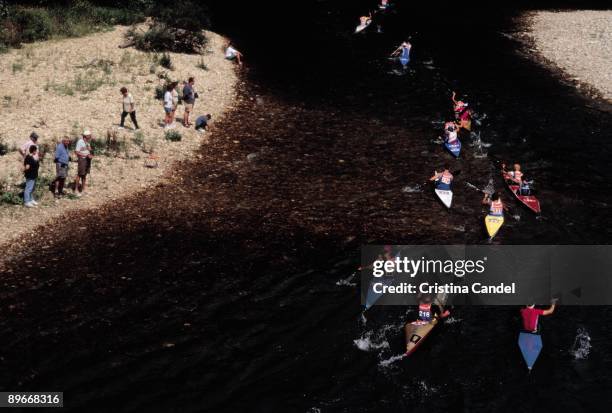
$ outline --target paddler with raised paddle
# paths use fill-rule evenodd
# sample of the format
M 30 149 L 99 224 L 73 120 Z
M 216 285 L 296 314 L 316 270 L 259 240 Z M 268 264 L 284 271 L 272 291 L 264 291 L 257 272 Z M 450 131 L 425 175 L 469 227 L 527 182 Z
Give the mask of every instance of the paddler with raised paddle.
M 535 308 L 535 303 L 532 303 L 521 309 L 520 311 L 523 323 L 523 327 L 524 331 L 532 333 L 537 333 L 539 328 L 539 315 L 546 316 L 551 314 L 554 312 L 558 299 L 551 299 L 551 305 L 548 309 L 544 310 L 544 309 Z

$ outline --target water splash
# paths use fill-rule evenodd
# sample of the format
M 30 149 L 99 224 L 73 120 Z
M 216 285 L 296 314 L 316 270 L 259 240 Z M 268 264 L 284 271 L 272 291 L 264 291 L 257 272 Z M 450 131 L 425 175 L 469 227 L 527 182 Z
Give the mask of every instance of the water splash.
M 380 361 L 378 365 L 381 367 L 385 368 L 394 363 L 398 361 L 403 359 L 405 356 L 405 354 L 400 354 L 398 355 L 392 356 L 386 359 Z
M 421 184 L 416 184 L 418 185 L 410 186 L 406 186 L 402 188 L 402 192 L 405 193 L 418 193 L 423 191 L 423 188 Z
M 570 352 L 576 360 L 583 360 L 587 358 L 590 352 L 592 346 L 590 337 L 586 329 L 578 328 L 575 339 Z
M 445 324 L 453 324 L 458 323 L 464 320 L 459 318 L 455 318 L 451 316 L 447 318 L 444 321 Z
M 356 273 L 354 273 L 345 279 L 341 279 L 336 282 L 337 287 L 338 286 L 342 286 L 353 287 L 357 285 L 356 283 L 352 282 L 351 282 L 354 278 Z
M 361 337 L 352 341 L 356 347 L 362 351 L 369 352 L 375 350 L 386 348 L 389 348 L 389 344 L 385 337 L 381 337 L 373 331 L 368 331 Z

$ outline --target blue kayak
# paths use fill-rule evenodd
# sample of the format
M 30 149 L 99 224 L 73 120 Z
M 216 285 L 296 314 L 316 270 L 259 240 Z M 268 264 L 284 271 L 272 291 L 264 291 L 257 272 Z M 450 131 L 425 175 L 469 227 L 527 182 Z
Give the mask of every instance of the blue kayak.
M 537 359 L 542 349 L 543 345 L 542 340 L 540 335 L 536 333 L 521 332 L 519 335 L 518 342 L 521 352 L 529 370 L 531 370 Z
M 400 54 L 399 60 L 402 65 L 402 66 L 406 67 L 410 61 L 410 49 L 404 48 L 402 50 L 401 56 Z
M 451 143 L 447 142 L 444 143 L 445 148 L 455 157 L 458 158 L 461 150 L 461 142 L 457 139 Z
M 373 290 L 374 284 L 381 283 L 386 286 L 394 285 L 395 280 L 393 276 L 384 276 L 380 278 L 374 279 L 370 282 L 366 297 L 365 310 L 367 310 L 375 304 L 384 294 L 382 293 L 378 293 Z

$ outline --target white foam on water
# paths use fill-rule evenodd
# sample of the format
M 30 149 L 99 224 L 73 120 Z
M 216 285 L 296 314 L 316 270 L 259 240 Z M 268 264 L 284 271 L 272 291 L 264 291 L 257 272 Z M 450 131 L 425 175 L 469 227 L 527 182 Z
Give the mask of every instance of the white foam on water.
M 517 214 L 511 216 L 517 221 L 520 221 L 521 220 L 521 216 Z
M 384 348 L 389 348 L 389 344 L 385 337 L 380 341 L 380 337 L 373 331 L 368 331 L 361 337 L 353 341 L 356 347 L 362 351 L 368 352 Z
M 451 316 L 447 318 L 444 321 L 445 324 L 453 324 L 458 323 L 464 320 L 459 318 L 455 318 Z
M 345 279 L 341 279 L 336 282 L 336 285 L 339 286 L 344 286 L 353 287 L 357 285 L 356 283 L 352 282 L 351 282 L 355 276 L 355 272 Z
M 465 225 L 462 225 L 458 226 L 454 226 L 453 229 L 460 232 L 465 232 Z
M 574 342 L 570 352 L 576 360 L 582 360 L 587 359 L 591 349 L 592 348 L 591 339 L 587 331 L 582 328 L 578 328 Z
M 385 368 L 394 363 L 398 361 L 403 359 L 405 356 L 405 354 L 400 354 L 398 355 L 392 356 L 386 359 L 380 361 L 378 365 L 381 367 Z
M 419 184 L 412 186 L 406 186 L 402 188 L 402 192 L 405 193 L 418 193 L 423 191 L 423 189 L 421 185 Z
M 419 387 L 422 392 L 426 395 L 430 395 L 438 392 L 438 389 L 432 385 L 428 385 L 424 380 L 418 382 Z

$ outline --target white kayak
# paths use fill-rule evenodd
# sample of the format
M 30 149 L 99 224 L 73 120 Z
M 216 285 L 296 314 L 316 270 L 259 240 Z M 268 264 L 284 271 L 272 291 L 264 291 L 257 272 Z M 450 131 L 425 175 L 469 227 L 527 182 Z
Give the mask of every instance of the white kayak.
M 444 205 L 448 208 L 450 208 L 452 203 L 453 194 L 454 193 L 450 190 L 435 189 L 435 192 L 438 197 Z

